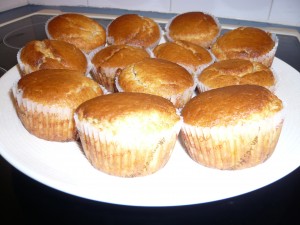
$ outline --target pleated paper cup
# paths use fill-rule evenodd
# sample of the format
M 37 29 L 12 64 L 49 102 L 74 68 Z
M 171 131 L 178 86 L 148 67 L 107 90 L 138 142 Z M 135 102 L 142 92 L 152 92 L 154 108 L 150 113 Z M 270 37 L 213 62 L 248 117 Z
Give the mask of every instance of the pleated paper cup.
M 15 104 L 17 113 L 24 127 L 32 134 L 42 139 L 50 141 L 56 141 L 63 142 L 75 140 L 77 139 L 77 134 L 73 117 L 73 111 L 68 108 L 64 108 L 53 106 L 49 106 L 36 103 L 28 99 L 22 97 L 22 94 L 15 88 L 13 89 L 13 93 L 15 97 Z
M 139 177 L 152 174 L 163 168 L 168 161 L 173 151 L 181 125 L 181 121 L 176 124 L 172 129 L 166 130 L 143 136 L 139 130 L 133 130 L 129 127 L 124 132 L 120 131 L 116 133 L 108 130 L 101 130 L 84 120 L 79 120 L 75 112 L 75 122 L 86 157 L 95 168 L 110 175 L 122 177 Z
M 259 121 L 250 121 L 246 123 L 241 123 L 236 125 L 207 127 L 198 127 L 187 124 L 183 124 L 181 135 L 187 151 L 191 158 L 198 163 L 204 166 L 224 170 L 232 170 L 248 168 L 255 166 L 264 162 L 271 156 L 274 151 L 281 132 L 283 121 L 283 115 L 281 111 L 273 117 Z

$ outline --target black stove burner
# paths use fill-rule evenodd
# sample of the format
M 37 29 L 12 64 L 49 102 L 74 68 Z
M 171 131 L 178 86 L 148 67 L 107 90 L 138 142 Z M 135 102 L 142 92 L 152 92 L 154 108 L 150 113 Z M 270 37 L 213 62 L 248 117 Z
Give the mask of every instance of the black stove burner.
M 21 48 L 27 43 L 32 40 L 42 40 L 47 38 L 45 31 L 45 22 L 34 24 L 33 24 L 22 27 L 12 31 L 6 34 L 3 39 L 3 42 L 7 47 L 20 50 L 19 49 Z
M 0 67 L 7 71 L 17 64 L 17 58 L 16 56 L 19 49 L 25 45 L 28 41 L 33 40 L 40 40 L 46 38 L 45 27 L 46 21 L 52 16 L 44 15 L 35 15 L 27 18 L 16 21 L 0 27 L 0 35 L 1 39 L 0 48 Z
M 0 77 L 6 73 L 8 71 L 4 69 L 5 68 L 0 67 Z

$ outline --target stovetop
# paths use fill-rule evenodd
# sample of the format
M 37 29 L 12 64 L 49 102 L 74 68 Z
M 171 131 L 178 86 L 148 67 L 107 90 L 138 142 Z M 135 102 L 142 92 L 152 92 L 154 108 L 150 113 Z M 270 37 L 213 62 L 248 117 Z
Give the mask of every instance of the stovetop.
M 100 224 L 125 224 L 130 223 L 137 224 L 142 221 L 146 224 L 197 224 L 201 223 L 212 224 L 290 224 L 298 215 L 300 197 L 299 192 L 300 185 L 299 178 L 300 172 L 299 168 L 289 175 L 274 183 L 251 193 L 220 201 L 207 204 L 182 207 L 150 208 L 128 207 L 95 202 L 75 197 L 49 188 L 31 179 L 8 164 L 4 159 L 0 156 L 0 173 L 2 190 L 1 197 L 5 195 L 2 202 L 6 206 L 6 212 L 14 211 L 14 216 L 9 219 L 19 222 L 29 221 L 28 224 L 42 224 L 46 220 L 55 223 L 65 221 L 77 224 L 92 224 L 96 221 Z M 17 64 L 16 54 L 29 40 L 41 40 L 46 38 L 44 27 L 46 21 L 54 15 L 35 14 L 22 19 L 0 25 L 0 76 Z M 278 34 L 279 44 L 276 56 L 300 72 L 300 44 L 298 36 L 281 30 Z M 97 16 L 93 18 L 106 27 L 112 18 L 101 18 Z M 232 27 L 224 26 L 223 32 Z M 165 23 L 162 19 L 161 24 Z

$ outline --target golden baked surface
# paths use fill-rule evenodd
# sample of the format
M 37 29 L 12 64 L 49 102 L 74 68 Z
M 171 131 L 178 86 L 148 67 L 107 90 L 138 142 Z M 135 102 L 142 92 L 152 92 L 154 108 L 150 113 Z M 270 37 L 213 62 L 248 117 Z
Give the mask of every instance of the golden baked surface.
M 48 70 L 40 70 L 27 75 L 21 78 L 18 83 L 18 89 L 23 93 L 22 97 L 30 100 L 36 103 L 46 105 L 50 105 L 58 107 L 69 107 L 74 109 L 80 104 L 86 100 L 97 96 L 103 94 L 99 84 L 89 78 L 85 77 L 84 74 L 77 71 L 75 71 L 60 69 Z
M 97 52 L 92 59 L 92 63 L 97 69 L 106 68 L 123 68 L 128 65 L 136 62 L 141 60 L 145 58 L 150 58 L 149 54 L 145 49 L 137 47 L 126 45 L 112 45 L 104 48 Z
M 207 64 L 213 61 L 212 57 L 208 51 L 208 50 L 198 45 L 185 41 L 176 41 L 174 42 L 169 42 L 163 43 L 155 47 L 153 50 L 155 57 L 171 61 L 180 65 L 188 67 L 195 71 L 199 66 Z
M 100 132 L 103 129 L 115 130 L 117 132 L 122 131 L 118 129 L 126 128 L 128 132 L 128 127 L 133 129 L 135 127 L 146 132 L 160 131 L 172 128 L 180 119 L 176 113 L 176 109 L 171 102 L 159 96 L 140 93 L 122 92 L 123 93 L 118 93 L 103 95 L 85 102 L 79 106 L 75 113 L 76 113 L 80 121 L 84 120 L 100 129 Z
M 174 40 L 183 40 L 188 41 L 206 48 L 210 46 L 217 36 L 219 35 L 220 29 L 217 23 L 214 18 L 210 15 L 206 14 L 202 12 L 188 12 L 179 15 L 174 18 L 170 23 L 168 30 L 169 30 L 168 35 Z
M 226 60 L 220 61 L 211 65 L 202 71 L 202 72 L 198 77 L 198 79 L 201 83 L 210 88 L 217 88 L 225 86 L 233 85 L 250 84 L 260 85 L 265 87 L 269 87 L 275 85 L 275 79 L 273 73 L 271 69 L 260 63 L 252 62 L 248 60 L 238 59 L 230 59 Z
M 183 92 L 194 85 L 194 81 L 193 78 L 187 70 L 180 66 L 172 62 L 166 60 L 154 58 L 149 58 L 136 63 L 129 66 L 124 69 L 121 73 L 118 78 L 118 82 L 120 86 L 124 91 L 135 92 L 140 92 L 152 94 L 156 94 L 160 95 L 164 97 L 168 97 L 171 95 L 175 95 Z
M 233 30 L 227 32 L 223 35 L 219 37 L 212 47 L 212 51 L 215 56 L 220 60 L 232 58 L 239 58 L 246 59 L 259 57 L 264 55 L 270 52 L 274 48 L 275 43 L 272 39 L 270 34 L 258 28 L 252 27 L 240 27 Z
M 72 13 L 65 13 L 67 14 L 62 14 L 55 17 L 50 20 L 46 28 L 48 32 L 52 38 L 58 40 L 62 40 L 73 44 L 83 51 L 88 53 L 90 51 L 105 44 L 106 42 L 106 32 L 104 28 L 98 23 L 94 20 L 86 16 L 80 14 Z
M 155 21 L 150 18 L 141 16 L 136 14 L 125 14 L 118 17 L 111 22 L 107 28 L 107 40 L 108 44 L 126 44 L 143 47 L 145 48 L 150 47 L 154 47 L 159 41 L 161 37 L 161 34 L 159 26 Z
M 21 51 L 20 55 L 20 59 L 21 63 L 25 65 L 25 72 L 27 73 L 42 69 L 66 69 L 77 70 L 82 73 L 84 73 L 87 71 L 88 63 L 86 57 L 83 52 L 76 47 L 76 46 L 64 41 L 52 40 L 45 39 L 41 41 L 37 40 L 31 41 L 26 44 Z
M 233 85 L 204 92 L 198 95 L 188 102 L 183 109 L 182 112 L 183 119 L 185 123 L 195 126 L 209 127 L 227 125 L 234 125 L 238 123 L 258 121 L 272 116 L 283 109 L 282 101 L 267 89 L 261 86 L 253 85 Z

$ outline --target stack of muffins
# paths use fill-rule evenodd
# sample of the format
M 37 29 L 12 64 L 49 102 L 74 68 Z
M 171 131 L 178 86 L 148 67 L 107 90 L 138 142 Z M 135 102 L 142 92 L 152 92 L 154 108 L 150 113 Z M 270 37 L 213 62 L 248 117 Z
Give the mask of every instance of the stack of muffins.
M 55 16 L 48 21 L 45 28 L 48 39 L 40 41 L 36 40 L 28 43 L 20 50 L 17 56 L 21 78 L 12 88 L 18 115 L 24 126 L 31 134 L 49 141 L 80 141 L 86 157 L 95 168 L 110 175 L 125 177 L 134 177 L 150 175 L 158 171 L 168 162 L 178 138 L 182 138 L 184 148 L 193 160 L 204 166 L 219 169 L 239 169 L 256 166 L 268 159 L 273 152 L 280 135 L 283 119 L 283 103 L 275 94 L 277 78 L 271 67 L 277 47 L 277 38 L 261 29 L 250 27 L 241 27 L 220 35 L 221 27 L 217 18 L 205 12 L 188 12 L 172 17 L 164 28 L 150 18 L 135 14 L 125 14 L 116 18 L 105 28 L 94 20 L 81 14 L 68 13 Z

